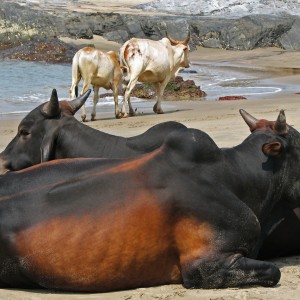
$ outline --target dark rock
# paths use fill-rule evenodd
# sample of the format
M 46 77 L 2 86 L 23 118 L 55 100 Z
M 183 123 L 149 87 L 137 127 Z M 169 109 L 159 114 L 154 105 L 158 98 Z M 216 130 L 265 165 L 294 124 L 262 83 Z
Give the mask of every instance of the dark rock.
M 279 43 L 282 48 L 292 50 L 299 50 L 300 48 L 300 40 L 299 36 L 300 30 L 300 20 L 298 17 L 293 23 L 290 29 L 285 31 L 284 32 L 278 40 Z
M 33 10 L 26 6 L 22 6 L 14 3 L 0 2 L 0 25 L 1 29 L 0 36 L 0 50 L 6 49 L 21 45 L 30 41 L 54 37 L 64 32 L 64 26 L 61 18 L 56 17 L 40 11 Z
M 166 30 L 174 39 L 181 40 L 185 39 L 190 30 L 191 38 L 189 44 L 192 51 L 199 45 L 205 47 L 230 49 L 235 50 L 249 50 L 254 48 L 275 46 L 291 50 L 300 50 L 300 17 L 296 15 L 257 15 L 253 14 L 241 17 L 227 18 L 221 16 L 215 17 L 207 17 L 191 15 L 180 16 L 160 15 L 147 15 L 147 17 L 139 15 L 131 15 L 112 13 L 97 13 L 62 12 L 58 10 L 51 14 L 46 11 L 31 9 L 30 5 L 19 5 L 12 2 L 0 2 L 0 50 L 11 48 L 32 42 L 38 42 L 61 36 L 90 39 L 95 35 L 101 35 L 108 39 L 121 44 L 133 37 L 154 39 L 158 40 L 165 36 Z M 191 6 L 186 0 L 179 5 L 185 9 Z M 262 6 L 263 1 L 259 1 Z
M 17 47 L 0 52 L 0 57 L 14 59 L 18 59 L 30 61 L 34 61 L 54 63 L 71 63 L 74 55 L 79 48 L 67 44 L 55 38 L 42 41 L 35 42 L 29 42 Z
M 185 80 L 180 76 L 176 76 L 174 80 L 172 80 L 168 83 L 164 92 L 163 100 L 185 100 L 198 99 L 206 96 L 206 93 L 196 86 L 193 80 Z M 133 90 L 131 96 L 139 98 L 150 99 L 155 99 L 155 94 L 153 90 L 151 85 L 147 83 L 142 84 L 137 84 Z
M 223 101 L 238 100 L 243 100 L 247 99 L 246 97 L 242 96 L 223 96 L 225 97 L 220 97 L 219 96 L 218 101 Z
M 185 80 L 180 76 L 176 76 L 175 79 L 170 81 L 166 87 L 164 93 L 163 100 L 188 100 L 199 99 L 208 95 L 197 86 L 195 84 L 193 80 Z M 156 96 L 151 84 L 147 83 L 137 83 L 131 93 L 131 96 L 143 99 L 155 99 L 155 95 Z M 106 97 L 108 96 L 112 96 L 112 93 L 100 94 L 100 98 Z M 121 91 L 123 92 L 119 95 L 123 95 L 125 91 Z

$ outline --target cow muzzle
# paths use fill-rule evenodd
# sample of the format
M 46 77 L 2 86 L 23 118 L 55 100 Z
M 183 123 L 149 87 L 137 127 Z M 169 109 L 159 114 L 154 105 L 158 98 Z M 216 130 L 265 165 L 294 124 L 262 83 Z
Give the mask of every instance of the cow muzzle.
M 7 165 L 5 160 L 1 158 L 0 159 L 0 175 L 3 175 L 9 171 L 11 171 L 7 168 L 6 164 Z

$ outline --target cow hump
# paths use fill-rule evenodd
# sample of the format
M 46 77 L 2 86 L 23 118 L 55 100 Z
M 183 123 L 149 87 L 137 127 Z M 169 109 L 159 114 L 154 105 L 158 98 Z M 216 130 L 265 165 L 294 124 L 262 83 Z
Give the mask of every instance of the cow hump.
M 166 139 L 165 145 L 168 151 L 171 151 L 172 155 L 178 159 L 192 162 L 197 163 L 202 162 L 206 162 L 218 160 L 221 156 L 221 151 L 220 149 L 208 134 L 200 130 L 194 129 L 183 129 L 172 132 Z

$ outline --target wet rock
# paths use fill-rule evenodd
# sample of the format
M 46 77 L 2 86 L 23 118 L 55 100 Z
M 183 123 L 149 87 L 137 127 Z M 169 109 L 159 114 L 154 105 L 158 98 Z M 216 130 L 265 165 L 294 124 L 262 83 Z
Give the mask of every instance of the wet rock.
M 243 100 L 247 99 L 246 97 L 242 96 L 223 96 L 225 97 L 220 97 L 219 96 L 218 101 L 224 101 L 239 100 Z
M 14 59 L 18 59 L 30 61 L 34 61 L 54 63 L 71 63 L 74 55 L 79 48 L 72 46 L 61 41 L 55 38 L 49 40 L 29 42 L 17 47 L 0 52 L 0 57 Z
M 176 76 L 176 78 L 168 83 L 164 92 L 163 100 L 185 100 L 198 99 L 206 96 L 206 93 L 199 88 L 201 87 L 196 86 L 194 80 L 185 80 L 180 76 Z M 155 93 L 150 84 L 145 83 L 143 84 L 137 84 L 133 90 L 131 96 L 140 98 L 145 99 L 155 99 Z
M 194 80 L 185 80 L 180 76 L 176 76 L 175 79 L 170 81 L 166 87 L 164 93 L 163 100 L 171 101 L 174 100 L 186 100 L 199 99 L 208 95 L 203 91 L 202 91 L 200 87 L 196 86 Z M 134 88 L 131 93 L 131 97 L 135 97 L 143 99 L 155 99 L 156 96 L 151 84 L 145 83 L 138 83 Z M 105 93 L 100 95 L 100 98 L 108 97 L 112 97 L 114 95 L 111 93 Z M 124 95 L 124 89 L 119 95 L 121 96 Z
M 26 6 L 22 6 L 15 3 L 1 2 L 0 5 L 0 50 L 7 49 L 35 40 L 40 40 L 56 36 L 64 32 L 64 27 L 62 19 L 52 15 L 50 15 L 41 11 L 35 11 Z

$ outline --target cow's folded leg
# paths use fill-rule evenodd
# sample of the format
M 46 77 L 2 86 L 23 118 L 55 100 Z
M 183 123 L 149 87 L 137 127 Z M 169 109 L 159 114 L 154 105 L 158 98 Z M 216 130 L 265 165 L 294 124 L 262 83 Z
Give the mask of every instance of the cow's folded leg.
M 235 254 L 223 258 L 218 256 L 203 260 L 204 259 L 195 260 L 182 267 L 182 271 L 183 285 L 187 288 L 219 288 L 236 287 L 258 285 L 268 287 L 276 285 L 280 279 L 280 270 L 273 264 L 268 262 L 256 260 L 244 257 L 239 254 Z

